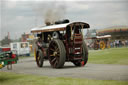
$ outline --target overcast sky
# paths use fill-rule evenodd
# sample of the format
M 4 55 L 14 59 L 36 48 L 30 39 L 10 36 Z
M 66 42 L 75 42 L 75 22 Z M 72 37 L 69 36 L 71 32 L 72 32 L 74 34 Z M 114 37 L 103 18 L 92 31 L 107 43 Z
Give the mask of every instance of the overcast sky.
M 69 19 L 71 22 L 76 21 L 82 21 L 90 24 L 91 28 L 89 29 L 100 29 L 113 26 L 125 25 L 128 26 L 128 0 L 61 0 L 63 1 L 59 0 L 1 0 L 0 3 L 0 39 L 4 38 L 6 36 L 9 31 L 10 35 L 10 38 L 15 39 L 19 38 L 24 32 L 27 33 L 29 33 L 32 28 L 38 26 L 45 25 L 44 22 L 45 20 L 49 18 L 54 20 L 57 19 Z

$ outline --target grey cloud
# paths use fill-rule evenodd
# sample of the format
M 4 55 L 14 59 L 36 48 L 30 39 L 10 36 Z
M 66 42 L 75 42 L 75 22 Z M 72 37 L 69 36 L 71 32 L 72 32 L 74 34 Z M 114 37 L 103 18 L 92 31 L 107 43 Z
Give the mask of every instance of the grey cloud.
M 2 33 L 2 37 L 3 37 L 8 33 L 6 32 L 10 32 L 11 36 L 11 38 L 15 38 L 16 34 L 17 36 L 17 38 L 21 36 L 17 34 L 21 34 L 24 32 L 29 32 L 31 28 L 37 25 L 44 25 L 44 15 L 47 10 L 48 6 L 50 9 L 53 5 L 53 11 L 56 4 L 60 4 L 60 5 L 64 3 L 65 7 L 66 7 L 64 15 L 64 18 L 69 18 L 71 22 L 72 21 L 84 21 L 89 23 L 91 27 L 91 29 L 93 28 L 97 29 L 102 28 L 104 28 L 116 25 L 128 25 L 128 12 L 127 8 L 128 2 L 126 1 L 122 1 L 120 0 L 115 2 L 111 0 L 112 1 L 99 2 L 101 1 L 95 2 L 84 1 L 70 2 L 50 2 L 52 1 L 46 2 L 48 1 L 42 2 L 33 2 L 35 1 L 27 2 L 18 2 L 11 8 L 7 8 L 10 6 L 5 7 L 4 5 L 2 9 L 3 10 L 1 14 L 2 14 Z M 3 4 L 12 4 L 7 2 Z

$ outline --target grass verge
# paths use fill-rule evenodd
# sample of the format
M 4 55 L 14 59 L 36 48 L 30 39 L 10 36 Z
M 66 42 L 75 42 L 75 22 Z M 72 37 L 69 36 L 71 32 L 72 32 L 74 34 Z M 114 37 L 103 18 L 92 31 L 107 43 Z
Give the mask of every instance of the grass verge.
M 71 78 L 67 78 L 57 77 L 59 78 L 45 77 L 32 75 L 18 74 L 12 73 L 0 72 L 0 85 L 128 85 L 128 81 L 123 81 L 107 80 L 95 80 L 83 79 Z
M 89 62 L 88 60 L 89 63 L 104 64 L 117 64 L 124 65 L 128 65 L 128 48 L 109 48 L 111 49 L 99 50 L 90 50 L 89 53 Z

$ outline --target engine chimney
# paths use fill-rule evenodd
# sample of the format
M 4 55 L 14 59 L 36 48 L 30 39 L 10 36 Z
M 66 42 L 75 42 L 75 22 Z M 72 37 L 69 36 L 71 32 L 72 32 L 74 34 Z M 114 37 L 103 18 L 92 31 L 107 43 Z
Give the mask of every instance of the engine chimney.
M 60 24 L 69 23 L 69 20 L 68 19 L 64 19 L 64 20 L 55 21 L 55 24 Z
M 48 26 L 52 24 L 49 22 L 45 22 L 46 26 Z

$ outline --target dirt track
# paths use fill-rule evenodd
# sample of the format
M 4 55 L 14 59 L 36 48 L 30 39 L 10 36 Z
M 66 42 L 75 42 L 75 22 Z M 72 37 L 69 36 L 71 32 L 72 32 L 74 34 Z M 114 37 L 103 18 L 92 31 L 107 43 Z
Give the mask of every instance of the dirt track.
M 37 67 L 35 62 L 34 57 L 28 57 L 30 58 L 20 59 L 18 62 L 18 64 L 13 65 L 13 70 L 7 70 L 6 67 L 0 70 L 1 71 L 12 72 L 19 73 L 30 74 L 46 76 L 55 77 L 65 77 L 82 78 L 92 79 L 105 80 L 127 80 L 128 82 L 128 65 L 116 65 L 100 64 L 92 64 L 88 63 L 85 67 L 75 67 L 72 63 L 66 62 L 64 68 L 60 69 L 53 69 L 50 65 L 48 61 L 45 61 L 44 63 L 44 67 L 40 68 Z

